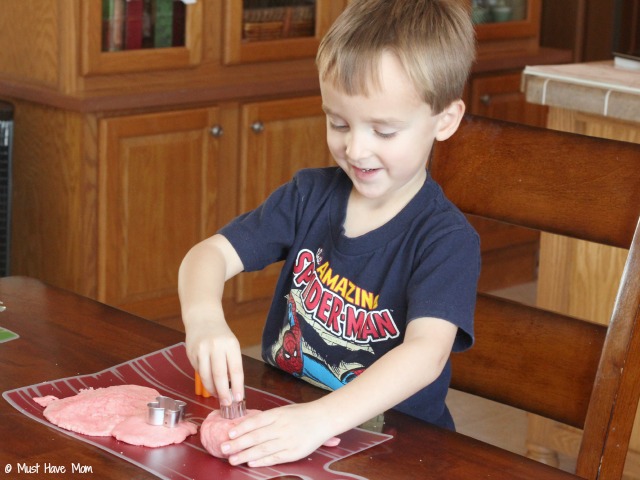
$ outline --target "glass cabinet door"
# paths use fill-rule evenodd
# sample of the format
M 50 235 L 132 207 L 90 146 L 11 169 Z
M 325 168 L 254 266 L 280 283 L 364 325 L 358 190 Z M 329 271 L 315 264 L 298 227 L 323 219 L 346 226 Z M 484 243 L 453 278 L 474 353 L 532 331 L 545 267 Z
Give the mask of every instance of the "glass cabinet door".
M 473 0 L 472 4 L 473 12 L 473 20 L 475 24 L 497 23 L 513 21 L 519 21 L 526 20 L 527 16 L 527 0 Z
M 193 66 L 199 62 L 201 55 L 202 1 L 192 2 L 180 0 L 83 0 L 81 4 L 82 26 L 83 30 L 82 71 L 83 75 L 117 73 L 182 68 Z
M 479 41 L 488 40 L 524 37 L 538 36 L 540 12 L 540 0 L 472 0 L 472 12 L 473 20 L 476 26 L 477 37 Z
M 132 50 L 143 48 L 185 47 L 186 12 L 186 4 L 180 0 L 102 0 L 102 52 Z
M 225 26 L 224 59 L 227 64 L 282 60 L 306 57 L 314 57 L 320 40 L 337 14 L 343 8 L 343 1 L 330 0 L 225 0 Z
M 315 37 L 316 0 L 243 0 L 242 41 L 247 42 L 265 41 L 286 38 Z

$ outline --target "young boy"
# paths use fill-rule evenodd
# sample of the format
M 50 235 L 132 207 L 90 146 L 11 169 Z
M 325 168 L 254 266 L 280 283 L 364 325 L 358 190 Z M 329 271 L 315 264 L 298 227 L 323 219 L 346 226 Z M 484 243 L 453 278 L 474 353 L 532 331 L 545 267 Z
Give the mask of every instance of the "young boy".
M 258 208 L 237 218 L 215 235 L 195 246 L 186 256 L 180 270 L 180 290 L 188 356 L 209 391 L 215 392 L 223 404 L 243 398 L 243 376 L 239 343 L 225 322 L 220 302 L 225 281 L 244 270 L 253 271 L 280 260 L 285 261 L 263 334 L 262 354 L 265 361 L 332 392 L 316 401 L 273 409 L 244 420 L 230 434 L 231 440 L 222 445 L 231 463 L 264 466 L 301 459 L 331 438 L 391 408 L 450 429 L 454 425 L 445 403 L 450 377 L 449 352 L 465 350 L 473 343 L 473 315 L 479 265 L 479 239 L 464 217 L 445 197 L 426 169 L 433 142 L 447 140 L 457 129 L 465 108 L 460 98 L 474 54 L 474 32 L 464 0 L 353 0 L 321 43 L 317 57 L 329 148 L 339 167 L 303 170 L 289 183 L 279 188 Z

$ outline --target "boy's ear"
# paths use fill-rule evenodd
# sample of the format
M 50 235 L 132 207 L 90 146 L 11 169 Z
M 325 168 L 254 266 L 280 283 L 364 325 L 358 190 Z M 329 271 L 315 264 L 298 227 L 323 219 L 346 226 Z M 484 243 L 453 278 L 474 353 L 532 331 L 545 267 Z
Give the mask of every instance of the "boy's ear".
M 458 127 L 463 117 L 465 110 L 465 105 L 463 101 L 459 99 L 450 104 L 438 115 L 440 116 L 435 139 L 439 141 L 443 141 L 446 140 L 454 134 Z

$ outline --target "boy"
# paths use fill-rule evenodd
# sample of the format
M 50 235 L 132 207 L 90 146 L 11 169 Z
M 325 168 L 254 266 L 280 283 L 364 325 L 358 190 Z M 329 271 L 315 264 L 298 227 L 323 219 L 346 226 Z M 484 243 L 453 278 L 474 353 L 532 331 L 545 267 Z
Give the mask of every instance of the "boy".
M 259 208 L 241 216 L 190 251 L 181 265 L 179 286 L 189 359 L 202 376 L 203 384 L 225 404 L 243 397 L 243 378 L 239 343 L 225 322 L 220 302 L 224 281 L 244 270 L 257 270 L 280 259 L 285 261 L 263 334 L 262 353 L 265 361 L 332 392 L 317 401 L 269 410 L 240 422 L 222 447 L 232 465 L 265 466 L 302 459 L 326 441 L 392 407 L 443 427 L 454 428 L 445 400 L 450 378 L 449 353 L 469 348 L 473 341 L 473 314 L 479 266 L 479 241 L 475 232 L 429 176 L 426 168 L 434 140 L 447 140 L 457 129 L 465 108 L 460 98 L 474 54 L 474 32 L 464 0 L 353 0 L 322 41 L 317 57 L 329 148 L 339 167 L 302 170 L 292 181 L 276 190 Z

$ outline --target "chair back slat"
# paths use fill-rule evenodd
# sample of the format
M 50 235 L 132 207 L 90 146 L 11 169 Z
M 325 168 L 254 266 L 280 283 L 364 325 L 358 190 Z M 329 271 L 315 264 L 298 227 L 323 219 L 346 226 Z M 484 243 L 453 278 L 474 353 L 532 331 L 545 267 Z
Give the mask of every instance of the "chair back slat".
M 507 301 L 485 294 L 479 294 L 475 315 L 476 342 L 471 351 L 452 356 L 454 373 L 452 387 L 560 421 L 579 428 L 583 428 L 589 404 L 589 400 L 606 334 L 606 327 Z M 543 354 L 539 350 L 540 345 L 546 345 Z M 508 318 L 508 329 L 504 323 Z
M 447 195 L 462 211 L 537 229 L 629 249 L 636 221 L 640 213 L 640 145 L 602 139 L 468 116 L 459 130 L 452 138 L 435 146 L 430 172 L 436 180 L 447 185 Z

